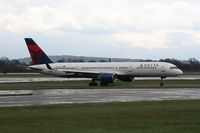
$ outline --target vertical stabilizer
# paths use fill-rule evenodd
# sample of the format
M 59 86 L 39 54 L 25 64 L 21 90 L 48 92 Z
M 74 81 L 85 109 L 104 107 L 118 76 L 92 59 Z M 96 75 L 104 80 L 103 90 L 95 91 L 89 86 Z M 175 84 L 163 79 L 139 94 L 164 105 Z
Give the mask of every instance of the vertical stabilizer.
M 34 65 L 38 64 L 42 64 L 53 63 L 53 62 L 44 52 L 33 40 L 32 38 L 25 38 L 25 41 L 27 45 L 30 55 L 32 59 L 32 61 Z

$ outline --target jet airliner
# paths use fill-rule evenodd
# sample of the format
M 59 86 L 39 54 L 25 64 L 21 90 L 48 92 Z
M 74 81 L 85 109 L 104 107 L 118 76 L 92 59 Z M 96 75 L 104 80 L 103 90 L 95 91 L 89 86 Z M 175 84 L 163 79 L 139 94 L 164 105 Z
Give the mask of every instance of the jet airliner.
M 91 78 L 91 83 L 90 81 L 89 86 L 96 86 L 99 84 L 95 81 L 100 81 L 100 85 L 104 86 L 115 83 L 116 80 L 119 80 L 127 82 L 131 82 L 133 81 L 135 77 L 160 77 L 161 79 L 160 86 L 164 85 L 163 79 L 167 78 L 168 77 L 178 76 L 183 74 L 183 72 L 173 64 L 164 62 L 94 62 L 66 63 L 68 62 L 62 63 L 56 63 L 51 60 L 40 47 L 36 44 L 32 38 L 25 38 L 25 41 L 27 45 L 30 55 L 32 59 L 33 65 L 27 67 L 31 69 L 38 71 L 38 72 L 50 75 L 59 77 L 74 78 Z

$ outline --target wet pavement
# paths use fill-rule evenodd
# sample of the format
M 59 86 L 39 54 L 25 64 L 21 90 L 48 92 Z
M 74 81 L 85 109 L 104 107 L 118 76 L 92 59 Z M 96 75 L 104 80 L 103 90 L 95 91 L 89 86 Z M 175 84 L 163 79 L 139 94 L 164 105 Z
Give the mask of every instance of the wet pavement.
M 62 89 L 40 90 L 32 90 L 0 91 L 0 95 L 11 94 L 22 94 L 24 95 L 22 96 L 0 96 L 0 107 L 13 106 L 23 106 L 40 105 L 56 104 L 60 104 L 87 103 L 109 102 L 127 102 L 144 101 L 165 100 L 177 100 L 196 99 L 200 99 L 200 89 L 184 88 L 170 89 L 164 88 L 166 89 Z

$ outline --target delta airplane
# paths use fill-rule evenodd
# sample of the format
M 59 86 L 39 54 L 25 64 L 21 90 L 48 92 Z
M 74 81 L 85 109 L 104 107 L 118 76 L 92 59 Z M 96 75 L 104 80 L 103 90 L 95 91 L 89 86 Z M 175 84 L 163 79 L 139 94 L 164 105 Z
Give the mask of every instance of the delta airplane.
M 131 82 L 133 81 L 135 77 L 160 77 L 161 79 L 160 86 L 164 85 L 163 79 L 169 77 L 178 76 L 183 74 L 183 72 L 174 65 L 170 63 L 162 62 L 98 62 L 72 63 L 54 63 L 44 52 L 33 40 L 32 38 L 25 38 L 25 41 L 27 45 L 30 55 L 32 59 L 33 65 L 27 67 L 33 70 L 40 71 L 38 72 L 58 77 L 75 78 L 91 78 L 91 83 L 90 81 L 89 86 L 96 86 L 98 85 L 96 81 L 100 81 L 100 85 L 104 86 L 115 83 L 116 80 L 119 80 L 127 82 Z

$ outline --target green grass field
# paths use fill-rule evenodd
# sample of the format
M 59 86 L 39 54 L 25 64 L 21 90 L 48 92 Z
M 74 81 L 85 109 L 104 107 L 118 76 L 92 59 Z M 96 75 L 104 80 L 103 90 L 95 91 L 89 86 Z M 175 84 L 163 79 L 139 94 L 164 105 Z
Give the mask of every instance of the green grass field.
M 200 100 L 189 100 L 187 101 L 167 101 L 147 102 L 125 103 L 111 103 L 89 104 L 56 105 L 43 106 L 21 107 L 16 107 L 0 108 L 0 132 L 3 133 L 200 133 Z
M 18 77 L 20 78 L 23 77 L 21 78 L 26 77 L 52 77 L 50 76 L 38 73 L 8 73 L 6 74 L 0 73 L 0 77 L 4 77 L 9 78 L 9 77 L 13 78 L 14 77 Z

